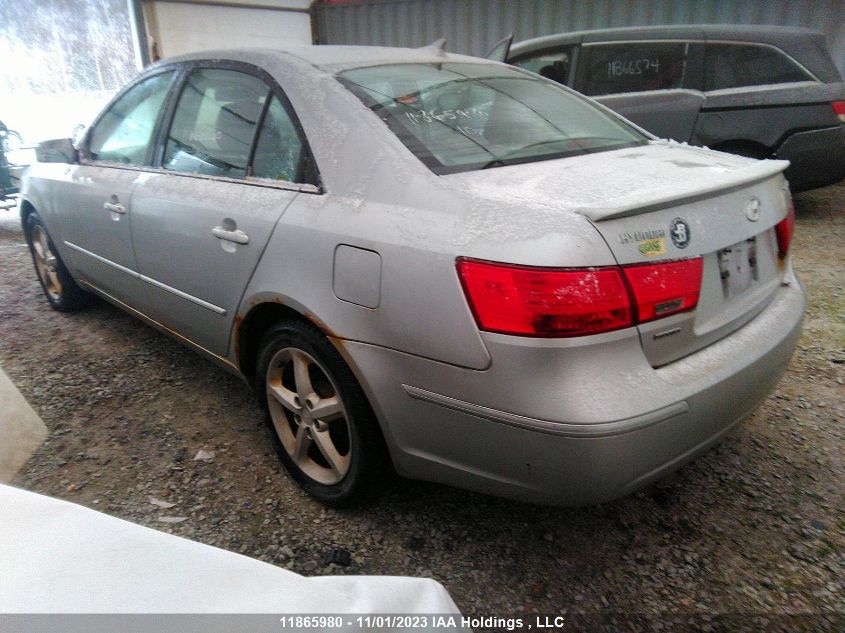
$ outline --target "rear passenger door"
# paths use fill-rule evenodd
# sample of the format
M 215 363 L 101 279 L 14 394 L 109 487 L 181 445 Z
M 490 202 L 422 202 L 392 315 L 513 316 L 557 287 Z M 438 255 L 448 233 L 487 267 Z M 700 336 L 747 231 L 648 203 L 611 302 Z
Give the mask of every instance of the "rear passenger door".
M 206 65 L 198 64 L 188 70 L 179 95 L 165 123 L 157 161 L 159 173 L 148 175 L 134 191 L 132 235 L 140 273 L 149 286 L 146 314 L 217 356 L 226 356 L 233 319 L 244 290 L 278 220 L 305 184 L 307 148 L 297 121 L 281 91 L 258 69 L 240 63 Z
M 584 43 L 579 53 L 575 83 L 576 89 L 593 98 L 659 137 L 687 141 L 691 138 L 697 116 L 705 98 L 699 89 L 699 77 L 702 45 L 696 43 L 681 41 L 636 41 L 632 42 Z

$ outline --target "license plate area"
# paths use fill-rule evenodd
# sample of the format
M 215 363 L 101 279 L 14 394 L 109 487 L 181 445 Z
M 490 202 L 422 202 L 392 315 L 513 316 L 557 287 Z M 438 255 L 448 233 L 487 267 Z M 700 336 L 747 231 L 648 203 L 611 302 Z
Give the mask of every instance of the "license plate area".
M 718 251 L 718 261 L 724 296 L 726 300 L 737 296 L 745 292 L 758 280 L 757 251 L 756 237 L 754 237 L 737 243 Z

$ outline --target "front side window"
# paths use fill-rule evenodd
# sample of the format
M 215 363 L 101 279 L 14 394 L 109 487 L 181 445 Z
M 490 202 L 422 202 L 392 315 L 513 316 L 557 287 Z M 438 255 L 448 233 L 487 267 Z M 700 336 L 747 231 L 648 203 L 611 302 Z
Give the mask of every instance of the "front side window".
M 114 103 L 97 123 L 92 131 L 87 151 L 89 159 L 121 164 L 143 165 L 161 108 L 167 94 L 174 71 L 158 74 L 145 80 L 131 88 Z
M 401 64 L 352 69 L 339 74 L 339 80 L 377 114 L 413 153 L 436 173 L 442 174 L 621 148 L 646 143 L 646 137 L 615 117 L 602 111 L 587 100 L 553 83 L 536 78 L 516 69 L 488 64 L 444 63 L 440 64 Z
M 571 66 L 571 62 L 573 47 L 566 47 L 533 54 L 519 59 L 511 63 L 516 66 L 525 69 L 567 86 Z
M 180 96 L 166 141 L 162 167 L 169 170 L 237 178 L 245 178 L 256 125 L 270 91 L 268 86 L 258 78 L 241 72 L 221 69 L 197 69 L 190 73 Z
M 776 49 L 759 45 L 731 44 L 707 44 L 705 56 L 705 90 L 717 90 L 737 87 L 809 81 L 814 79 L 794 62 Z
M 583 93 L 591 96 L 681 88 L 683 84 L 689 44 L 682 42 L 676 43 L 636 42 L 634 43 L 622 43 L 587 45 L 582 47 L 578 65 L 578 85 Z

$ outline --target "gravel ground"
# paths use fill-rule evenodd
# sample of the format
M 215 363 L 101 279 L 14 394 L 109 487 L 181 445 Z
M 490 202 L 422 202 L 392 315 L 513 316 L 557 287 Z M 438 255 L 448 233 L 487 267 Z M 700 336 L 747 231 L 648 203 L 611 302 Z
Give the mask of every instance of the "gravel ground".
M 821 614 L 845 619 L 845 287 L 845 185 L 797 195 L 798 227 L 793 249 L 796 269 L 810 292 L 810 305 L 802 342 L 781 384 L 759 411 L 717 448 L 659 484 L 618 502 L 578 510 L 529 506 L 424 483 L 401 481 L 375 505 L 352 511 L 331 511 L 308 499 L 281 470 L 250 392 L 240 381 L 111 306 L 101 303 L 81 314 L 65 315 L 52 311 L 41 295 L 14 211 L 0 212 L 0 364 L 48 425 L 50 437 L 13 482 L 20 487 L 66 499 L 145 525 L 251 556 L 306 574 L 396 574 L 433 577 L 444 584 L 464 613 L 491 614 L 604 612 L 660 614 L 668 626 L 693 616 L 702 630 L 727 630 L 714 614 Z M 352 552 L 351 566 L 325 566 L 326 552 L 335 544 Z M 815 619 L 807 630 L 833 630 L 844 623 Z M 210 461 L 193 459 L 199 450 L 214 451 Z M 151 503 L 150 497 L 176 505 L 167 509 Z

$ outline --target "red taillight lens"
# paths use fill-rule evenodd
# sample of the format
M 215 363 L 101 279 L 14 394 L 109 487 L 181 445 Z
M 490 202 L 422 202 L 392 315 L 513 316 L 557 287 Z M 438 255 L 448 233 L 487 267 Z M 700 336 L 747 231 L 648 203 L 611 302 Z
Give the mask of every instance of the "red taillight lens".
M 845 123 L 845 101 L 835 101 L 837 102 L 832 102 L 832 106 L 834 111 L 838 117 L 841 122 Z
M 457 268 L 469 303 L 480 330 L 516 335 L 542 337 L 571 337 L 616 330 L 676 313 L 694 309 L 697 304 L 701 282 L 702 258 L 653 264 L 579 269 L 551 269 L 519 266 L 459 258 Z M 635 318 L 633 305 L 640 316 Z
M 775 226 L 778 247 L 780 256 L 784 257 L 788 254 L 794 231 L 795 215 L 794 205 L 790 204 L 787 215 L 784 219 Z
M 525 267 L 463 259 L 459 259 L 457 266 L 469 303 L 480 329 L 493 332 L 528 336 L 567 337 L 598 333 L 630 326 L 633 322 L 628 295 L 620 271 L 616 268 L 591 268 L 574 270 Z
M 694 309 L 698 302 L 704 261 L 700 258 L 653 264 L 624 266 L 622 269 L 630 285 L 637 307 L 638 322 L 642 323 L 673 314 Z

